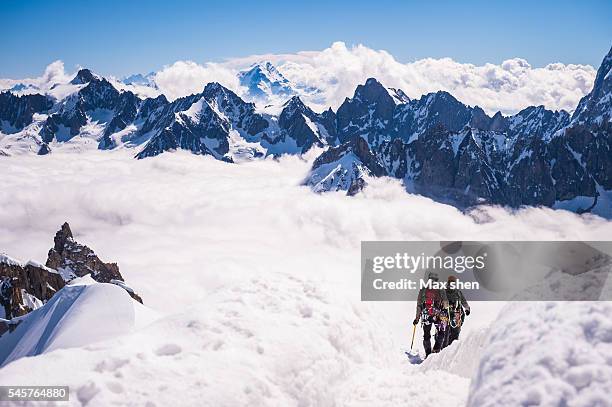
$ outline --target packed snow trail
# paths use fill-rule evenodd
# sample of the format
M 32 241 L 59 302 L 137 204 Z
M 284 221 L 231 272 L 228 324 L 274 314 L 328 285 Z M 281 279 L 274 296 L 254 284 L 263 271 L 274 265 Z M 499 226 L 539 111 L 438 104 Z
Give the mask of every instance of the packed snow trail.
M 354 304 L 311 281 L 280 273 L 271 273 L 264 278 L 252 278 L 241 285 L 230 285 L 219 289 L 205 301 L 197 304 L 181 313 L 168 315 L 143 328 L 121 335 L 114 339 L 44 353 L 36 357 L 16 359 L 0 370 L 0 382 L 16 384 L 48 384 L 50 377 L 71 387 L 74 405 L 103 406 L 117 404 L 170 405 L 180 393 L 182 405 L 234 406 L 239 405 L 277 406 L 390 406 L 403 405 L 418 406 L 463 404 L 467 398 L 469 380 L 446 372 L 423 372 L 407 363 L 395 346 L 387 329 L 379 324 L 375 311 L 366 304 Z M 57 325 L 55 336 L 62 336 L 64 327 Z M 432 387 L 447 390 L 441 391 L 423 391 Z M 98 304 L 88 304 L 88 309 L 104 303 L 102 298 Z M 59 308 L 50 302 L 52 310 L 59 313 Z M 108 286 L 123 294 L 119 287 Z
M 354 303 L 313 281 L 281 273 L 269 273 L 265 279 L 254 277 L 241 284 L 232 284 L 219 288 L 207 299 L 178 314 L 168 314 L 141 327 L 134 322 L 141 311 L 123 312 L 125 324 L 117 324 L 116 315 L 84 312 L 104 309 L 110 298 L 125 305 L 124 310 L 137 305 L 121 288 L 106 283 L 65 287 L 50 303 L 26 316 L 16 330 L 20 355 L 43 354 L 13 360 L 0 370 L 0 382 L 18 385 L 49 384 L 49 378 L 71 387 L 72 405 L 102 406 L 111 405 L 169 405 L 180 394 L 183 405 L 232 406 L 236 405 L 283 406 L 456 406 L 575 405 L 609 405 L 604 391 L 612 384 L 610 357 L 612 353 L 612 305 L 608 303 L 510 303 L 494 321 L 488 318 L 502 303 L 474 303 L 459 340 L 418 365 L 411 365 L 389 335 L 374 307 Z M 102 321 L 123 329 L 112 328 L 113 340 L 90 331 Z M 414 346 L 422 338 L 418 328 Z M 76 337 L 76 331 L 90 334 Z M 96 332 L 110 332 L 107 327 Z

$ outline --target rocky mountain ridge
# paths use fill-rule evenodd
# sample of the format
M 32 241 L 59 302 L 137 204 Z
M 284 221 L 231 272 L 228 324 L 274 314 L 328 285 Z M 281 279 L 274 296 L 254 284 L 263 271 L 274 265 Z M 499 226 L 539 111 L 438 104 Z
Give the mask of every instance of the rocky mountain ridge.
M 312 170 L 305 182 L 316 191 L 345 190 L 352 196 L 356 185 L 366 186 L 368 176 L 378 176 L 384 167 L 383 175 L 401 179 L 409 192 L 418 193 L 462 208 L 482 203 L 499 204 L 514 207 L 525 205 L 564 207 L 580 213 L 594 211 L 606 214 L 611 209 L 612 141 L 611 121 L 612 113 L 611 69 L 612 49 L 600 67 L 592 92 L 583 99 L 573 116 L 563 111 L 550 111 L 541 106 L 527 108 L 512 116 L 504 117 L 500 112 L 489 118 L 480 108 L 463 105 L 446 92 L 437 92 L 396 106 L 383 86 L 372 78 L 356 89 L 354 97 L 345 101 L 338 110 L 339 146 L 327 150 L 314 162 Z M 355 151 L 354 137 L 366 139 L 369 152 L 362 152 L 349 161 L 344 158 Z M 374 154 L 377 160 L 359 158 Z M 350 182 L 346 182 L 347 174 L 354 174 Z
M 612 108 L 611 51 L 602 62 L 592 92 L 583 98 L 572 116 L 564 111 L 551 111 L 542 106 L 530 106 L 509 117 L 499 112 L 490 117 L 478 106 L 466 106 L 447 92 L 439 91 L 412 100 L 400 89 L 386 88 L 373 77 L 357 87 L 352 97 L 346 99 L 335 112 L 331 108 L 318 114 L 304 104 L 298 96 L 292 96 L 281 106 L 278 115 L 266 113 L 218 83 L 208 83 L 200 93 L 170 101 L 163 96 L 141 99 L 129 91 L 118 91 L 110 82 L 86 69 L 80 70 L 71 82 L 76 91 L 60 101 L 41 95 L 16 96 L 9 92 L 0 93 L 0 117 L 4 136 L 0 138 L 0 152 L 7 155 L 15 138 L 35 140 L 36 153 L 47 154 L 64 143 L 84 138 L 94 140 L 99 149 L 134 148 L 138 160 L 179 149 L 229 162 L 254 159 L 267 155 L 302 154 L 314 147 L 325 149 L 304 182 L 318 192 L 343 190 L 352 195 L 364 188 L 371 177 L 388 176 L 402 180 L 407 190 L 461 207 L 485 203 L 511 206 L 534 205 L 561 207 L 579 212 L 591 211 L 610 204 L 608 196 L 612 188 L 611 140 L 610 119 Z M 255 66 L 243 75 L 246 81 L 264 78 L 289 86 L 280 73 L 269 63 Z
M 45 266 L 33 261 L 23 262 L 12 258 L 4 254 L 0 254 L 0 303 L 3 307 L 4 315 L 2 319 L 9 320 L 22 316 L 40 307 L 67 284 L 75 278 L 90 275 L 97 283 L 108 283 L 118 285 L 125 289 L 134 300 L 142 303 L 142 299 L 125 282 L 116 263 L 104 263 L 90 248 L 75 241 L 68 223 L 64 223 L 56 234 L 54 240 L 54 245 L 49 251 Z

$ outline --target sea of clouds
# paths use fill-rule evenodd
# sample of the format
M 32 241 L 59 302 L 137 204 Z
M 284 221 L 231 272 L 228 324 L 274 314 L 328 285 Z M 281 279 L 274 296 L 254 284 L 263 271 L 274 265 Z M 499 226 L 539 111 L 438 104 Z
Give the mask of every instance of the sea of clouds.
M 363 45 L 349 46 L 342 42 L 335 42 L 330 47 L 320 51 L 307 51 L 290 54 L 276 54 L 256 55 L 219 62 L 177 61 L 160 69 L 153 78 L 159 90 L 139 86 L 127 87 L 143 96 L 154 96 L 161 92 L 171 99 L 200 92 L 206 83 L 216 81 L 242 95 L 245 90 L 240 87 L 236 74 L 254 63 L 270 60 L 292 82 L 298 86 L 316 88 L 319 92 L 305 96 L 306 101 L 316 110 L 322 110 L 328 107 L 337 108 L 346 97 L 351 97 L 356 87 L 370 77 L 375 77 L 386 86 L 403 89 L 411 98 L 417 98 L 426 93 L 441 90 L 448 91 L 465 104 L 480 106 L 491 115 L 499 110 L 505 114 L 511 114 L 531 105 L 543 105 L 550 109 L 573 111 L 581 98 L 591 90 L 597 69 L 588 65 L 552 63 L 542 67 L 533 67 L 525 60 L 518 57 L 506 60 L 499 64 L 490 63 L 479 65 L 458 62 L 448 58 L 435 59 L 429 58 L 408 62 L 400 62 L 385 50 L 375 50 Z M 74 75 L 65 73 L 62 61 L 57 61 L 49 65 L 41 77 L 20 81 L 37 84 L 42 90 L 49 87 Z M 9 88 L 21 80 L 0 79 L 0 88 Z
M 612 222 L 599 217 L 543 208 L 533 208 L 511 211 L 497 207 L 483 207 L 467 214 L 424 197 L 408 194 L 397 180 L 377 179 L 360 196 L 348 197 L 341 193 L 316 194 L 301 184 L 310 167 L 312 158 L 285 157 L 241 164 L 229 164 L 184 152 L 170 153 L 144 160 L 132 160 L 127 151 L 70 153 L 59 150 L 50 156 L 7 157 L 0 160 L 3 187 L 0 196 L 0 250 L 17 258 L 45 261 L 54 234 L 63 222 L 68 221 L 80 242 L 90 245 L 103 259 L 117 261 L 126 279 L 155 307 L 180 307 L 180 300 L 164 290 L 171 281 L 181 287 L 180 297 L 204 298 L 208 287 L 247 270 L 251 273 L 288 272 L 338 282 L 357 300 L 359 295 L 360 241 L 367 240 L 605 240 L 612 234 Z

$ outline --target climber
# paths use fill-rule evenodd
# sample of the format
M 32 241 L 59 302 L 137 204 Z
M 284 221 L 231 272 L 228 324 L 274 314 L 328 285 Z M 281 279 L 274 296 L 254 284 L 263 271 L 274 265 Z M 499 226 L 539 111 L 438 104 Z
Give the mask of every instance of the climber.
M 470 307 L 461 290 L 457 288 L 453 288 L 453 284 L 457 282 L 457 277 L 453 275 L 448 277 L 448 282 L 446 290 L 446 295 L 449 305 L 450 320 L 447 340 L 445 342 L 444 346 L 448 346 L 455 340 L 459 338 L 459 335 L 466 315 L 470 315 Z
M 448 316 L 448 304 L 445 289 L 425 288 L 421 288 L 417 298 L 417 303 L 416 316 L 413 322 L 415 327 L 421 319 L 422 326 L 424 333 L 423 342 L 426 358 L 431 352 L 437 353 L 442 349 L 447 333 L 449 319 Z M 431 330 L 432 324 L 436 326 L 435 340 L 433 350 L 431 346 Z M 427 279 L 436 282 L 438 281 L 438 276 L 435 272 L 430 272 Z

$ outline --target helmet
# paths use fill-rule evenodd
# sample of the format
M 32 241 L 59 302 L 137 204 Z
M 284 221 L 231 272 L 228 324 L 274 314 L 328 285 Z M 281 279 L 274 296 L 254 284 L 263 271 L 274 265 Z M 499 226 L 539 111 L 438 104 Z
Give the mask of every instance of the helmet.
M 428 275 L 428 280 L 437 281 L 439 280 L 438 274 L 434 272 L 430 272 Z

